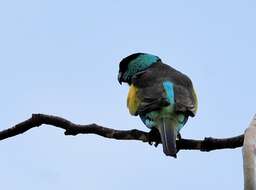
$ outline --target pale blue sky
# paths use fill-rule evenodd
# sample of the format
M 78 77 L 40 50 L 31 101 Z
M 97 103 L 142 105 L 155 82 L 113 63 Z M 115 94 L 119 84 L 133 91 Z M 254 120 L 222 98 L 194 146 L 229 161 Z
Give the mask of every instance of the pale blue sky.
M 4 129 L 30 117 L 31 113 L 42 113 L 59 115 L 77 123 L 85 124 L 94 122 L 109 127 L 120 129 L 135 129 L 146 130 L 139 118 L 131 117 L 126 108 L 127 85 L 120 86 L 117 81 L 118 63 L 125 56 L 138 51 L 156 54 L 165 62 L 187 74 L 192 79 L 199 98 L 199 108 L 198 115 L 189 121 L 182 131 L 182 137 L 200 139 L 206 136 L 227 137 L 242 134 L 256 110 L 255 98 L 256 94 L 255 84 L 256 18 L 256 1 L 221 0 L 211 1 L 129 1 L 113 0 L 109 1 L 55 0 L 10 0 L 0 2 L 0 59 L 1 113 L 0 130 Z M 64 136 L 62 130 L 47 126 L 36 128 L 22 135 L 0 142 L 1 189 L 19 190 L 72 189 L 109 190 L 152 189 L 230 189 L 239 190 L 243 188 L 242 160 L 241 149 L 216 151 L 208 153 L 196 151 L 180 151 L 176 160 L 165 156 L 162 152 L 162 147 L 155 148 L 145 143 L 130 141 L 115 141 L 92 135 Z

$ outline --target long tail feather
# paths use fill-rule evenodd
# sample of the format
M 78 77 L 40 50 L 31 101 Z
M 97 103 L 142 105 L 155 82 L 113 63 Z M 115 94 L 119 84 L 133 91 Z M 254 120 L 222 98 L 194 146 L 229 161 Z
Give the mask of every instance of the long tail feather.
M 176 151 L 177 153 L 176 146 L 176 141 L 177 133 L 176 128 L 177 122 L 174 121 L 169 118 L 161 118 L 159 124 L 158 128 L 161 138 L 161 139 L 163 146 L 163 150 L 166 155 L 171 156 L 176 158 Z

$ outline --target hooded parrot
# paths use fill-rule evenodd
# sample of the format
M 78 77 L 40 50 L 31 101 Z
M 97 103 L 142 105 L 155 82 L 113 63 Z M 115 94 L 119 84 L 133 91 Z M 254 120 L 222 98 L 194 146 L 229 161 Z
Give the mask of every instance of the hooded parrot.
M 159 136 L 160 133 L 160 137 L 163 147 L 163 152 L 168 156 L 176 157 L 177 150 L 176 147 L 176 139 L 180 131 L 186 123 L 189 116 L 194 117 L 197 110 L 197 97 L 191 81 L 188 76 L 163 63 L 159 57 L 145 53 L 135 53 L 121 60 L 119 67 L 118 81 L 121 85 L 123 81 L 130 86 L 127 101 L 127 106 L 131 115 L 140 117 L 142 121 L 152 132 L 156 131 Z

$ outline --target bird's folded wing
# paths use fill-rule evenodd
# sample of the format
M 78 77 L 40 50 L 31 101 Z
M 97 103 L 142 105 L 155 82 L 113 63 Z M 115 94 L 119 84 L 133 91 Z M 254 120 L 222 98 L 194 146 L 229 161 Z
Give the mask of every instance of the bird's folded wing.
M 142 114 L 162 108 L 163 106 L 167 106 L 173 103 L 175 111 L 180 112 L 186 113 L 186 115 L 194 116 L 197 110 L 197 99 L 191 80 L 187 76 L 167 65 L 163 64 L 156 64 L 150 68 L 146 70 L 136 74 L 132 79 L 132 83 L 135 85 L 138 90 L 136 94 L 138 101 L 137 107 L 135 115 Z M 171 85 L 173 88 L 174 98 L 174 102 L 170 101 L 167 96 L 168 94 L 168 89 L 165 87 L 169 88 Z M 164 83 L 167 82 L 167 85 Z
M 168 106 L 170 104 L 166 96 L 166 94 L 162 84 L 157 81 L 153 77 L 155 76 L 149 71 L 146 72 L 142 72 L 135 75 L 133 79 L 133 83 L 137 86 L 137 93 L 138 105 L 135 116 L 136 115 L 142 115 L 148 112 L 153 111 L 160 109 L 164 106 Z

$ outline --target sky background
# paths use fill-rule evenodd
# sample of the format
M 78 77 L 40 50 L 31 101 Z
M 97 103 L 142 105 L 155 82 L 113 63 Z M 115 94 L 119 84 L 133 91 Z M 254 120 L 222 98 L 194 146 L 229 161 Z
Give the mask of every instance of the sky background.
M 197 116 L 189 120 L 181 132 L 184 138 L 202 139 L 209 136 L 221 138 L 235 136 L 244 132 L 256 110 L 256 94 L 255 81 L 256 59 L 255 55 L 256 47 L 256 5 L 255 1 L 222 0 L 210 1 L 166 1 L 132 0 L 128 1 L 114 0 L 109 1 L 55 0 L 10 0 L 0 2 L 0 78 L 1 94 L 0 99 L 1 111 L 0 130 L 10 127 L 30 117 L 32 113 L 54 114 L 68 119 L 76 123 L 87 124 L 94 122 L 111 128 L 148 130 L 138 118 L 130 116 L 126 107 L 127 85 L 120 86 L 117 81 L 118 63 L 124 57 L 135 52 L 148 52 L 159 56 L 164 62 L 185 73 L 192 79 L 199 98 L 199 108 Z M 239 190 L 243 188 L 243 174 L 241 149 L 229 150 L 220 150 L 207 153 L 196 151 L 180 151 L 177 160 L 163 155 L 161 144 L 158 148 L 136 141 L 117 141 L 93 135 L 63 136 L 63 130 L 45 125 L 39 128 L 35 128 L 23 134 L 0 142 L 0 173 L 1 189 L 19 190 L 72 189 L 108 190 L 155 189 L 215 189 L 230 189 Z

